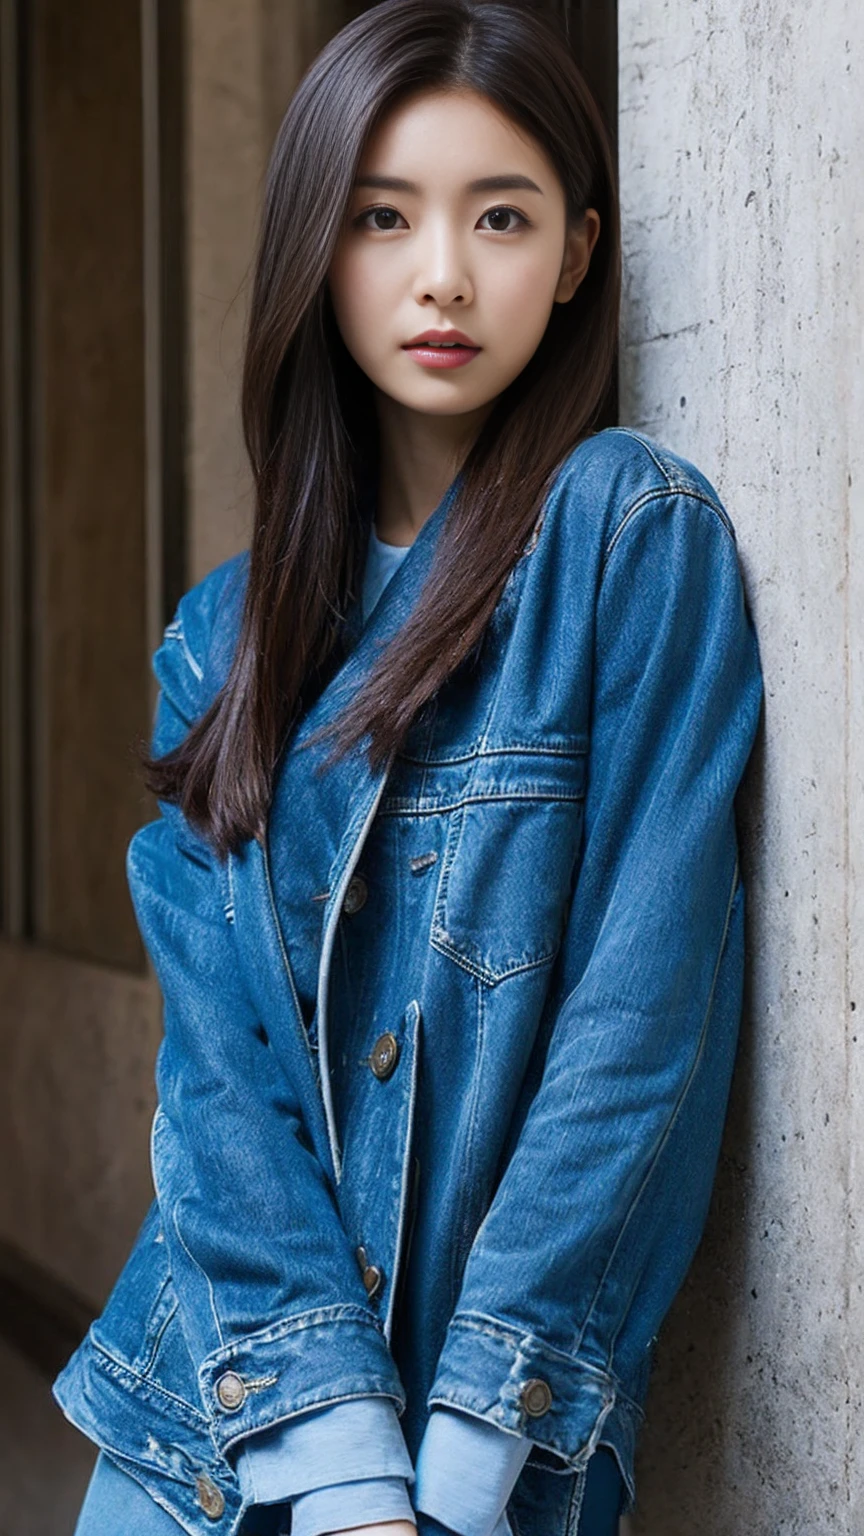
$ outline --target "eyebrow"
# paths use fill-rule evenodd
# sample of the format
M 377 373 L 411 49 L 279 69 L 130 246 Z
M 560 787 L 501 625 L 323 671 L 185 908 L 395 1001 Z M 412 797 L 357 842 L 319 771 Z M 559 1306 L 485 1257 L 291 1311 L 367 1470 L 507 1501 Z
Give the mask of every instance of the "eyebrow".
M 514 190 L 529 190 L 543 195 L 542 190 L 532 179 L 525 175 L 517 173 L 506 173 L 476 179 L 467 184 L 467 192 L 496 192 Z M 404 192 L 412 194 L 419 194 L 420 188 L 417 183 L 399 177 L 369 174 L 355 179 L 354 186 Z

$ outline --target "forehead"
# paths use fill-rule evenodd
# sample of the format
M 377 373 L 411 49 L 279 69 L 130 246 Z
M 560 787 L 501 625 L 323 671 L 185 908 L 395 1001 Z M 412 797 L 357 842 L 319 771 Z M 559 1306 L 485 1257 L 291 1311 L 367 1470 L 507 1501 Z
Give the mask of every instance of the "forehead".
M 400 174 L 425 186 L 444 182 L 461 184 L 503 169 L 522 172 L 544 185 L 556 174 L 541 144 L 488 98 L 467 89 L 428 88 L 416 93 L 389 110 L 370 135 L 358 165 L 358 177 L 368 172 Z

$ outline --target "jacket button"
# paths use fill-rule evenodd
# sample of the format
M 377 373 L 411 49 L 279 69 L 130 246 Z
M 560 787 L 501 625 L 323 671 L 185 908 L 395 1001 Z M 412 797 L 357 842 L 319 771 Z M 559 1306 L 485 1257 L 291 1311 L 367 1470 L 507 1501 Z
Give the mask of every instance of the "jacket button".
M 244 1381 L 236 1372 L 228 1371 L 221 1376 L 216 1385 L 217 1398 L 224 1409 L 230 1412 L 238 1410 L 242 1405 L 247 1395 L 247 1391 Z
M 225 1510 L 225 1500 L 221 1491 L 208 1475 L 203 1474 L 196 1477 L 196 1490 L 198 1503 L 208 1518 L 215 1520 L 220 1518 Z
M 384 1283 L 384 1271 L 377 1265 L 367 1265 L 362 1272 L 362 1279 L 370 1299 L 374 1298 L 380 1291 Z
M 356 1254 L 361 1270 L 362 1277 L 368 1296 L 372 1299 L 378 1294 L 384 1283 L 385 1277 L 384 1272 L 381 1267 L 368 1262 L 365 1246 L 361 1244 L 356 1249 Z
M 524 1384 L 520 1393 L 520 1402 L 527 1413 L 532 1416 L 539 1416 L 547 1412 L 552 1402 L 552 1392 L 547 1382 L 540 1378 L 532 1378 Z
M 371 1070 L 378 1079 L 384 1080 L 390 1076 L 394 1069 L 399 1055 L 399 1043 L 391 1032 L 385 1031 L 376 1041 L 371 1054 L 370 1061 Z
M 365 880 L 361 875 L 355 874 L 349 882 L 343 902 L 343 910 L 346 914 L 350 915 L 360 910 L 367 900 L 368 888 Z

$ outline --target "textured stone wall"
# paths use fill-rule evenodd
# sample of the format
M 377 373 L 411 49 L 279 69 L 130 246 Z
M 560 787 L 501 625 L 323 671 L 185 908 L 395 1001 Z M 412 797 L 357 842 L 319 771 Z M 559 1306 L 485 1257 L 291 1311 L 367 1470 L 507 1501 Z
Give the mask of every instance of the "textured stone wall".
M 741 1044 L 716 1191 L 705 1241 L 663 1331 L 638 1470 L 638 1536 L 799 1536 L 864 1530 L 864 1456 L 860 1422 L 862 1367 L 862 1055 L 864 1051 L 860 876 L 862 865 L 862 542 L 862 188 L 864 11 L 851 0 L 828 0 L 817 8 L 782 0 L 622 0 L 620 7 L 620 154 L 625 250 L 621 417 L 689 456 L 714 480 L 736 525 L 767 683 L 763 729 L 741 801 L 751 961 Z

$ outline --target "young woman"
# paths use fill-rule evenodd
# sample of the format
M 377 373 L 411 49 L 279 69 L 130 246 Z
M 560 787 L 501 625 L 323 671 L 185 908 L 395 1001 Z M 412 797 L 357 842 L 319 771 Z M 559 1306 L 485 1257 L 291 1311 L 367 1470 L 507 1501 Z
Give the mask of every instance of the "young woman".
M 634 1457 L 656 1336 L 704 1229 L 740 1023 L 744 911 L 733 803 L 758 725 L 761 683 L 756 639 L 744 599 L 733 527 L 711 483 L 681 456 L 626 428 L 595 430 L 613 364 L 620 289 L 618 215 L 610 150 L 600 117 L 557 27 L 538 11 L 476 0 L 387 0 L 344 28 L 315 61 L 289 105 L 271 158 L 245 354 L 242 415 L 258 496 L 251 550 L 221 566 L 185 595 L 154 659 L 161 690 L 148 770 L 162 813 L 130 843 L 129 886 L 166 1003 L 151 1151 L 156 1197 L 105 1309 L 54 1385 L 59 1404 L 100 1449 L 77 1536 L 223 1531 L 442 1536 L 611 1536 L 635 1500 Z

